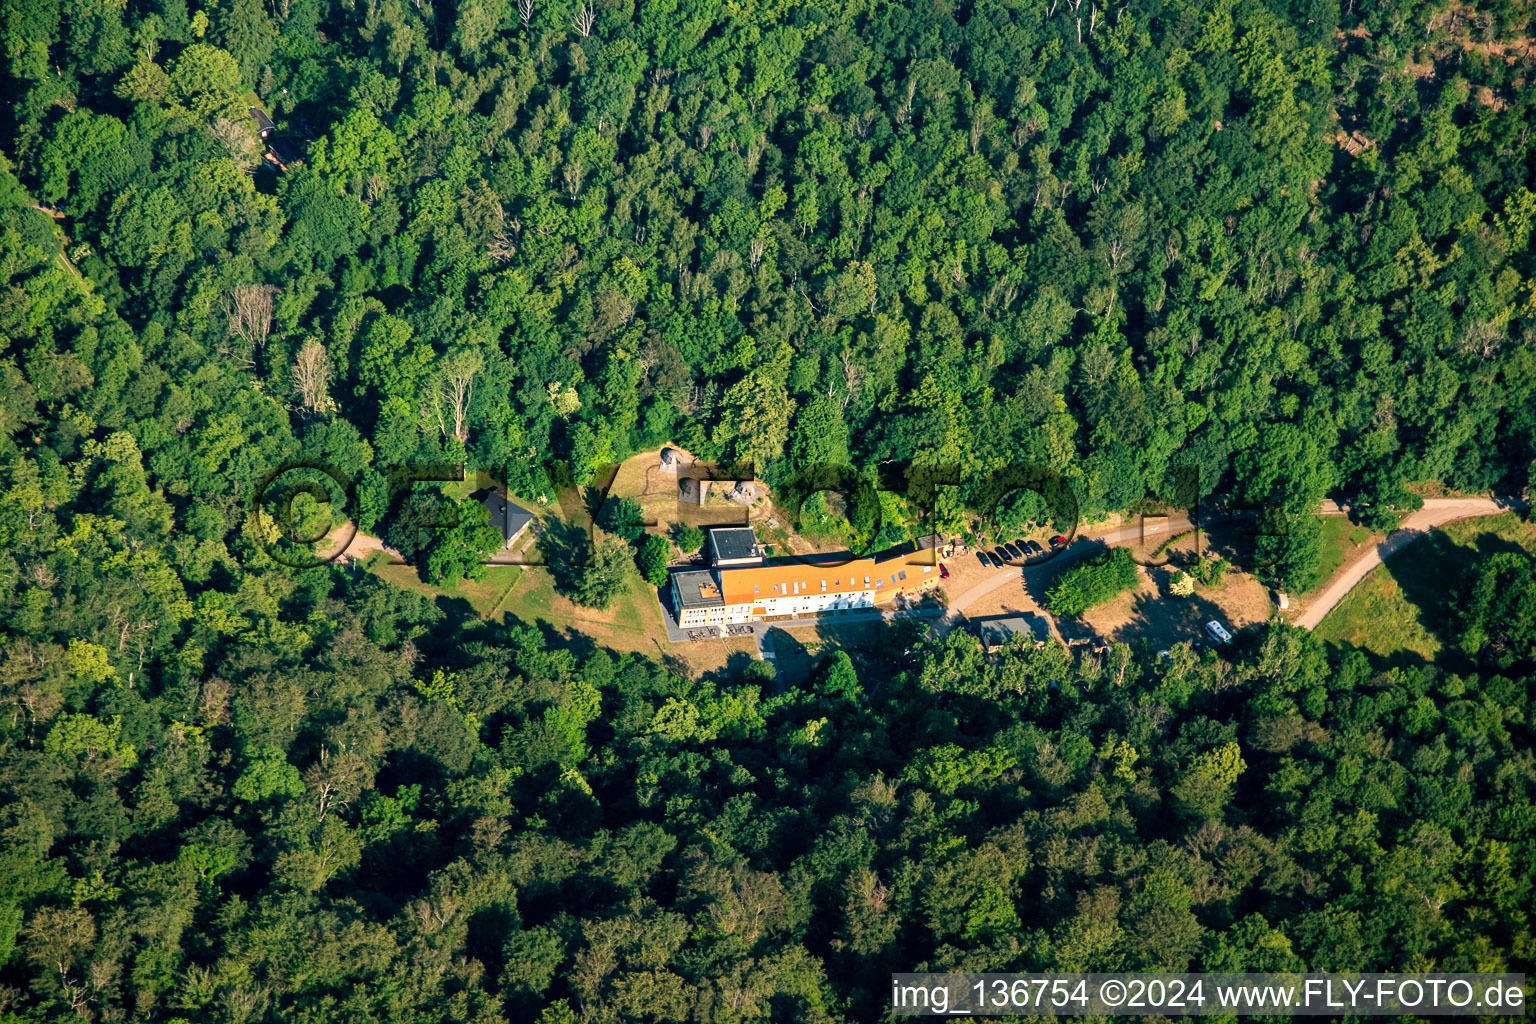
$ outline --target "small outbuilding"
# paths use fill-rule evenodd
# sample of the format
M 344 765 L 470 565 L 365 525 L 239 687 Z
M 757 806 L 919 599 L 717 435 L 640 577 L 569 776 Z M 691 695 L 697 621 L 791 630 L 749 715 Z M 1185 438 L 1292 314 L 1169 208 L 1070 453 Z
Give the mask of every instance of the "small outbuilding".
M 479 494 L 478 499 L 488 512 L 490 525 L 500 530 L 504 539 L 503 550 L 508 549 L 530 527 L 534 520 L 534 515 L 511 500 L 503 490 L 492 489 Z
M 1017 635 L 1031 639 L 1037 644 L 1043 644 L 1051 637 L 1049 624 L 1040 616 L 1027 612 L 977 622 L 977 632 L 984 648 L 989 653 L 993 653 L 1005 646 Z
M 706 546 L 711 564 L 716 567 L 759 565 L 763 563 L 765 552 L 755 535 L 755 529 L 749 527 L 717 527 L 709 530 Z
M 265 110 L 257 105 L 247 109 L 257 127 L 259 135 L 266 148 L 263 157 L 266 162 L 278 171 L 286 171 L 293 165 L 303 160 L 305 152 L 302 146 L 294 140 L 279 135 L 277 127 Z

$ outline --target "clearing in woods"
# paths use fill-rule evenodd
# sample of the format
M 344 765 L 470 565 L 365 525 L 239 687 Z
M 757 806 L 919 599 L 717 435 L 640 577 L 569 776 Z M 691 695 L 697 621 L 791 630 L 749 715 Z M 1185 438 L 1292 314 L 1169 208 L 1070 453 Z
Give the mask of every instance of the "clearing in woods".
M 1536 554 L 1536 524 L 1524 522 L 1513 513 L 1455 521 L 1435 530 L 1377 568 L 1340 601 L 1315 630 L 1325 643 L 1358 647 L 1389 660 L 1408 662 L 1433 660 L 1443 647 L 1453 643 L 1455 596 L 1469 567 L 1496 552 L 1523 549 Z

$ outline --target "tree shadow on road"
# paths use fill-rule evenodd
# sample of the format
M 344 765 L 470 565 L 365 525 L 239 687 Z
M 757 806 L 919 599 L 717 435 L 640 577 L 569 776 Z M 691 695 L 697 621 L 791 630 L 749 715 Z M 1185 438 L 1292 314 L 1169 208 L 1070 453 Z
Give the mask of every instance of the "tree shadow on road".
M 807 683 L 819 659 L 789 631 L 778 627 L 769 628 L 763 638 L 763 648 L 772 652 L 777 669 L 779 688 L 783 690 L 802 687 Z

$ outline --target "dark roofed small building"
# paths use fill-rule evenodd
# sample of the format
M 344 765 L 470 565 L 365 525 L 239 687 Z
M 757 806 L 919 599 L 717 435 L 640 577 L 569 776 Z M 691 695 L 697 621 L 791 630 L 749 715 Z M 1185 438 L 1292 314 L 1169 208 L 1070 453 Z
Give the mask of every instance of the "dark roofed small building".
M 275 124 L 262 108 L 252 107 L 248 110 L 257 124 L 260 137 L 265 139 L 276 130 Z
M 279 135 L 275 124 L 263 108 L 253 106 L 247 109 L 257 126 L 259 135 L 266 147 L 264 159 L 279 171 L 285 171 L 291 166 L 304 158 L 305 151 L 302 145 L 296 141 Z
M 305 152 L 297 142 L 274 134 L 267 138 L 268 152 L 284 169 L 303 160 Z
M 488 512 L 490 525 L 500 530 L 504 539 L 503 549 L 509 548 L 529 527 L 535 519 L 533 514 L 510 500 L 504 491 L 492 489 L 478 494 L 478 499 Z
M 763 561 L 764 553 L 751 527 L 717 527 L 709 531 L 707 548 L 710 556 L 710 563 L 715 566 L 733 566 L 758 564 Z

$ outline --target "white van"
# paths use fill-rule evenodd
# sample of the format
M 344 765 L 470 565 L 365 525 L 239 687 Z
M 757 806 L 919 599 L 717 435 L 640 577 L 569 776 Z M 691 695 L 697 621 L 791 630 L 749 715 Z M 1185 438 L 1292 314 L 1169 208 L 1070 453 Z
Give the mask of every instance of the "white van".
M 1216 620 L 1210 620 L 1205 625 L 1205 629 L 1217 643 L 1226 644 L 1231 642 L 1232 636 L 1220 622 Z

